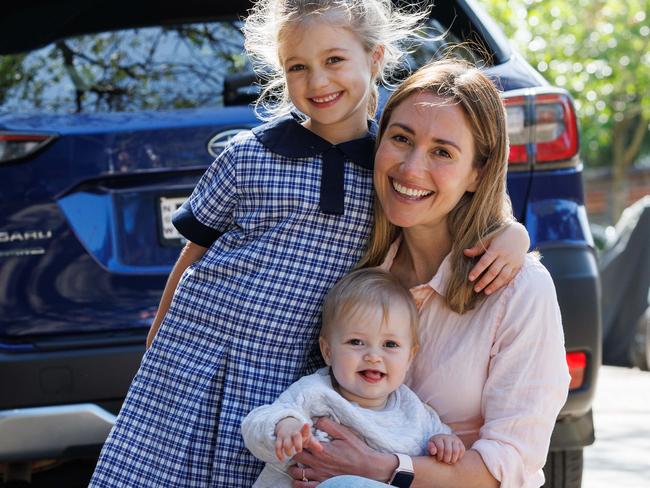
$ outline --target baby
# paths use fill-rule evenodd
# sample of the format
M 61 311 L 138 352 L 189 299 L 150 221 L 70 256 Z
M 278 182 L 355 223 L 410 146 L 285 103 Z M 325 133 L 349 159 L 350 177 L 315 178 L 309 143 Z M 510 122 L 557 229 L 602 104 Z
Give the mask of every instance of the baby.
M 327 416 L 355 430 L 370 447 L 380 451 L 413 456 L 429 453 L 440 461 L 457 462 L 465 452 L 464 444 L 440 419 L 434 410 L 424 403 L 403 383 L 410 364 L 418 348 L 417 329 L 418 313 L 410 293 L 390 274 L 375 267 L 355 271 L 345 276 L 328 292 L 323 307 L 323 323 L 319 339 L 321 352 L 328 366 L 295 382 L 272 404 L 258 407 L 249 413 L 242 423 L 242 432 L 246 446 L 256 457 L 267 463 L 253 488 L 291 487 L 291 479 L 286 473 L 291 457 L 305 448 L 322 450 L 321 442 L 328 440 L 323 432 L 312 431 L 312 418 Z

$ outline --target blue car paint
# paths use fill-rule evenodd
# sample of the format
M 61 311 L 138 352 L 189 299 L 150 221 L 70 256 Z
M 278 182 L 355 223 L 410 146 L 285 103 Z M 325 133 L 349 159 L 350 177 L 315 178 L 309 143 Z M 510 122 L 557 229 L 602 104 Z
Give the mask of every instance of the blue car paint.
M 214 133 L 231 128 L 251 127 L 258 123 L 249 107 L 229 107 L 218 109 L 181 110 L 176 112 L 63 116 L 0 115 L 0 128 L 19 132 L 40 132 L 54 128 L 59 137 L 45 150 L 28 160 L 2 165 L 0 227 L 8 242 L 0 242 L 0 289 L 3 295 L 0 301 L 0 343 L 15 352 L 30 349 L 29 340 L 38 336 L 148 328 L 168 273 L 178 254 L 178 248 L 158 246 L 157 198 L 171 194 L 189 194 L 199 176 L 213 160 L 205 147 Z

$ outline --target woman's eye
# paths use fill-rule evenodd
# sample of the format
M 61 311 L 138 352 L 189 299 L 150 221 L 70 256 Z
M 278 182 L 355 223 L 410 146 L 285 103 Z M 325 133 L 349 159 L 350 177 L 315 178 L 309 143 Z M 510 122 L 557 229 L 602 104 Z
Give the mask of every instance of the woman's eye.
M 334 56 L 327 58 L 327 64 L 333 64 L 338 63 L 344 60 L 343 58 L 337 56 Z
M 407 138 L 405 136 L 398 134 L 397 134 L 392 137 L 392 139 L 395 141 L 401 143 L 407 143 L 409 142 Z
M 290 72 L 296 72 L 305 69 L 305 65 L 300 64 L 297 64 L 290 66 L 287 71 Z
M 447 151 L 445 149 L 439 148 L 434 151 L 435 156 L 436 155 L 447 159 L 450 159 L 451 158 L 451 154 Z
M 384 347 L 391 348 L 398 348 L 400 347 L 398 343 L 394 341 L 386 341 L 384 345 Z

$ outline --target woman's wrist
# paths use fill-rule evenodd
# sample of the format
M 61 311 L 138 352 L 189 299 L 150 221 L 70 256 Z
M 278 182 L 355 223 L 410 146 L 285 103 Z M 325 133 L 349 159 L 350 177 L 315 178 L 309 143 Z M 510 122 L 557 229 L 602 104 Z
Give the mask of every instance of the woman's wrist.
M 361 475 L 367 478 L 386 483 L 391 479 L 394 472 L 397 468 L 399 463 L 397 457 L 393 454 L 374 452 L 369 458 L 366 464 L 367 469 L 367 473 Z

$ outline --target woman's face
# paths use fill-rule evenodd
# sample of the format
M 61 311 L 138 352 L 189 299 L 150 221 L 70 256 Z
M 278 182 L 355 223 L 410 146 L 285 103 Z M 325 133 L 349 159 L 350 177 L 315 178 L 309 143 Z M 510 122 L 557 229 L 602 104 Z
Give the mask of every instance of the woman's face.
M 381 140 L 375 159 L 374 182 L 376 191 L 384 212 L 391 223 L 403 228 L 440 229 L 441 224 L 446 226 L 446 217 L 467 191 L 475 191 L 478 179 L 478 172 L 474 167 L 474 141 L 467 118 L 459 105 L 450 105 L 446 100 L 431 93 L 419 93 L 409 97 L 394 109 Z

